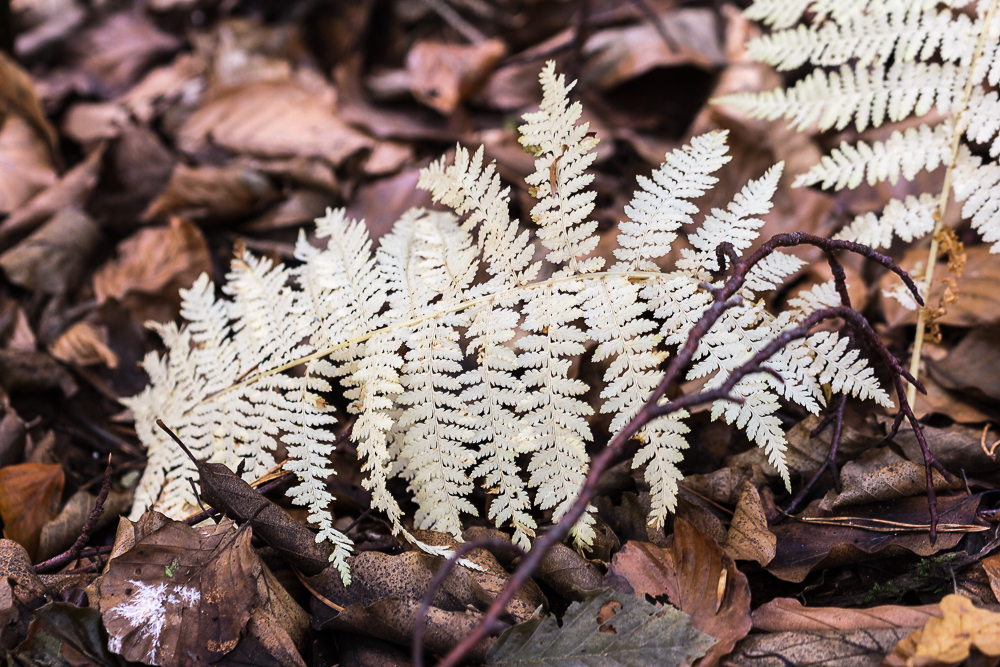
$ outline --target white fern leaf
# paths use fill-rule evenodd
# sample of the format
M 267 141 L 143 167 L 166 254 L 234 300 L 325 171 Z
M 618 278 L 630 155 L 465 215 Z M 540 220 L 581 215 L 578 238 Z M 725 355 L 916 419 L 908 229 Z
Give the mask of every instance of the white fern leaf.
M 897 199 L 891 199 L 884 208 L 880 217 L 870 212 L 856 217 L 854 221 L 835 235 L 834 239 L 851 241 L 865 245 L 875 249 L 890 247 L 895 236 L 907 242 L 924 236 L 932 231 L 935 224 L 934 217 L 938 203 L 932 195 L 926 193 L 917 198 L 910 195 L 902 202 Z

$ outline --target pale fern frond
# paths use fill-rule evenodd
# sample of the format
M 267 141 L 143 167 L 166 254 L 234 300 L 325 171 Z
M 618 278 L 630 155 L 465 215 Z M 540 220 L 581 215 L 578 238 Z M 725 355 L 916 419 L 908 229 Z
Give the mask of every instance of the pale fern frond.
M 992 162 L 984 164 L 981 158 L 970 153 L 967 147 L 963 146 L 956 161 L 953 186 L 956 200 L 963 203 L 962 218 L 971 219 L 972 227 L 977 230 L 984 241 L 991 244 L 990 253 L 1000 253 L 1000 165 Z
M 896 199 L 890 200 L 883 209 L 881 217 L 871 212 L 856 217 L 852 223 L 836 234 L 833 238 L 859 243 L 875 249 L 890 247 L 895 236 L 907 242 L 924 236 L 934 229 L 934 215 L 938 204 L 934 197 L 928 194 L 923 194 L 918 198 L 909 195 L 903 202 Z

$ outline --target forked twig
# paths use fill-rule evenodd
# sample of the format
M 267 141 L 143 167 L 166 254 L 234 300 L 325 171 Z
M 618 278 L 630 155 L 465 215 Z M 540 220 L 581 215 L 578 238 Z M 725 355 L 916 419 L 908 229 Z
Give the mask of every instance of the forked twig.
M 726 310 L 742 303 L 739 293 L 751 268 L 779 248 L 810 245 L 820 248 L 831 262 L 838 288 L 843 301 L 846 294 L 846 285 L 837 269 L 839 262 L 832 258 L 833 251 L 846 250 L 867 257 L 897 274 L 922 305 L 922 300 L 913 281 L 890 258 L 862 245 L 798 232 L 773 237 L 745 259 L 737 258 L 731 247 L 720 249 L 730 260 L 731 275 L 722 287 L 711 289 L 714 300 L 691 330 L 687 339 L 667 368 L 660 383 L 633 419 L 594 458 L 578 497 L 560 521 L 534 542 L 531 549 L 485 613 L 478 626 L 445 656 L 438 667 L 457 667 L 466 655 L 486 637 L 512 598 L 534 573 L 549 549 L 566 538 L 572 528 L 585 512 L 597 491 L 599 478 L 608 465 L 620 455 L 626 443 L 653 419 L 715 401 L 731 399 L 731 392 L 744 377 L 762 371 L 763 364 L 773 355 L 791 342 L 805 337 L 819 322 L 842 317 L 856 338 L 889 368 L 900 403 L 899 422 L 904 417 L 910 421 L 924 456 L 927 473 L 931 541 L 936 538 L 937 512 L 931 473 L 932 466 L 951 478 L 933 457 L 907 401 L 902 383 L 904 378 L 922 388 L 888 351 L 863 316 L 846 304 L 813 312 L 797 326 L 782 333 L 772 340 L 751 359 L 733 371 L 719 388 L 661 403 L 661 399 L 691 361 L 701 340 Z M 454 562 L 449 559 L 437 574 L 443 578 Z

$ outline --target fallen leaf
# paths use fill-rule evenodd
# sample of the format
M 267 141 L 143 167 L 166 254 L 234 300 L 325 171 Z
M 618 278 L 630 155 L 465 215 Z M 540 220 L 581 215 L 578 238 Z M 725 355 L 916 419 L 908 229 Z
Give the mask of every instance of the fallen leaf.
M 191 98 L 202 88 L 197 79 L 203 74 L 205 67 L 204 59 L 194 54 L 182 53 L 167 65 L 153 69 L 125 94 L 120 101 L 140 123 L 150 123 L 157 114 L 165 113 L 182 99 L 188 104 L 192 103 Z
M 993 419 L 983 408 L 979 406 L 960 393 L 947 391 L 936 382 L 931 375 L 926 374 L 921 379 L 928 394 L 917 393 L 916 401 L 912 406 L 913 411 L 918 420 L 923 421 L 925 416 L 932 414 L 946 415 L 955 422 L 962 424 L 982 424 Z
M 16 350 L 0 350 L 0 385 L 9 393 L 17 391 L 45 391 L 59 388 L 67 398 L 77 392 L 77 386 L 71 375 L 50 356 L 42 352 L 28 352 Z
M 27 638 L 11 654 L 11 664 L 44 666 L 73 665 L 100 667 L 122 667 L 122 661 L 108 650 L 108 636 L 101 622 L 101 615 L 95 608 L 83 608 L 64 602 L 52 602 L 37 610 L 29 628 Z
M 760 496 L 757 490 L 749 481 L 744 481 L 739 490 L 739 499 L 730 524 L 723 547 L 735 560 L 754 560 L 764 567 L 774 558 L 777 538 L 768 528 L 767 520 L 762 507 Z
M 112 297 L 131 308 L 140 320 L 156 318 L 160 321 L 168 321 L 174 318 L 180 307 L 178 289 L 190 287 L 200 274 L 211 271 L 211 262 L 205 241 L 198 227 L 185 220 L 174 217 L 169 226 L 143 229 L 118 245 L 117 258 L 110 260 L 94 273 L 94 292 L 99 304 Z
M 339 633 L 335 636 L 336 644 L 336 651 L 342 667 L 411 667 L 410 651 L 399 646 L 376 640 L 365 636 L 346 633 Z
M 1000 657 L 1000 613 L 975 608 L 969 599 L 958 595 L 947 595 L 940 602 L 941 617 L 928 618 L 922 629 L 915 630 L 912 634 L 898 643 L 883 664 L 887 667 L 950 667 L 960 665 L 974 653 L 979 657 L 975 664 L 997 664 L 996 658 Z M 982 660 L 982 655 L 995 659 L 988 662 Z
M 298 227 L 310 223 L 324 215 L 326 210 L 336 204 L 338 200 L 327 192 L 321 192 L 313 190 L 296 190 L 287 199 L 265 211 L 240 227 L 240 232 L 260 232 L 291 227 Z
M 117 138 L 121 132 L 121 128 L 129 122 L 127 109 L 117 102 L 77 102 L 67 110 L 62 123 L 62 130 L 63 134 L 80 143 L 86 143 Z
M 49 149 L 44 139 L 40 137 L 27 121 L 16 115 L 10 114 L 0 120 L 0 213 L 8 213 L 21 206 L 37 193 L 56 182 L 58 177 L 52 163 Z
M 58 136 L 47 118 L 35 90 L 35 86 L 27 72 L 5 52 L 0 52 L 0 113 L 17 115 L 25 119 L 46 142 L 53 155 L 57 154 Z
M 572 603 L 560 623 L 553 617 L 535 618 L 505 630 L 488 651 L 486 665 L 527 665 L 612 664 L 624 667 L 652 665 L 675 667 L 693 662 L 716 643 L 711 637 L 695 629 L 686 613 L 671 607 L 658 607 L 642 599 L 606 588 L 588 592 L 583 601 Z
M 1000 401 L 1000 354 L 999 327 L 984 326 L 975 328 L 967 335 L 941 361 L 927 360 L 927 368 L 934 380 L 947 390 L 959 391 L 978 399 Z
M 420 172 L 416 169 L 405 170 L 394 176 L 380 179 L 360 186 L 347 204 L 347 216 L 358 220 L 365 219 L 372 239 L 378 239 L 390 230 L 392 226 L 406 210 L 412 207 L 425 207 L 432 203 L 428 192 L 415 188 Z
M 746 576 L 737 569 L 734 560 L 708 536 L 682 519 L 675 519 L 673 540 L 669 549 L 662 549 L 649 543 L 629 542 L 613 558 L 606 580 L 620 590 L 641 597 L 646 595 L 659 600 L 664 596 L 677 608 L 690 615 L 693 627 L 715 638 L 717 642 L 696 665 L 700 667 L 711 667 L 751 630 L 750 591 Z
M 100 611 L 109 635 L 108 647 L 128 660 L 154 665 L 182 665 L 192 661 L 215 662 L 235 647 L 258 601 L 259 561 L 250 545 L 251 533 L 248 527 L 237 530 L 230 521 L 198 530 L 178 521 L 171 521 L 137 541 L 132 549 L 112 560 L 100 584 Z
M 983 448 L 981 442 L 982 427 L 972 428 L 954 424 L 944 428 L 922 425 L 922 429 L 928 448 L 937 461 L 948 471 L 964 471 L 978 479 L 1000 481 L 1000 462 L 990 457 Z M 909 424 L 904 424 L 892 442 L 900 448 L 908 459 L 922 465 L 923 456 L 915 436 Z
M 0 578 L 5 578 L 12 587 L 15 601 L 31 609 L 36 609 L 44 604 L 48 593 L 45 586 L 37 574 L 25 548 L 15 541 L 8 539 L 0 539 Z
M 8 247 L 34 230 L 45 221 L 65 208 L 77 208 L 82 210 L 98 181 L 101 169 L 101 161 L 106 148 L 102 143 L 84 160 L 70 170 L 55 183 L 43 190 L 22 206 L 12 212 L 0 225 L 0 247 Z
M 292 642 L 288 634 L 271 614 L 259 607 L 252 611 L 246 630 L 246 634 L 236 647 L 215 664 L 221 667 L 307 667 L 299 651 Z
M 752 615 L 754 629 L 766 632 L 813 632 L 846 631 L 887 628 L 897 629 L 921 626 L 931 617 L 940 616 L 939 606 L 935 604 L 916 606 L 886 605 L 863 609 L 855 609 L 836 607 L 806 607 L 796 598 L 776 598 L 755 609 Z
M 783 581 L 800 582 L 814 569 L 856 562 L 869 554 L 885 552 L 885 555 L 909 553 L 925 556 L 953 548 L 964 535 L 960 532 L 939 533 L 935 544 L 931 546 L 927 529 L 916 532 L 904 532 L 890 525 L 877 526 L 879 530 L 869 530 L 842 525 L 828 525 L 798 521 L 791 519 L 770 528 L 777 538 L 776 556 L 765 569 Z M 854 520 L 876 519 L 904 524 L 928 526 L 929 518 L 926 497 L 907 497 L 888 502 L 856 506 L 837 512 Z M 967 496 L 938 496 L 939 523 L 944 524 L 969 525 L 975 522 L 980 499 L 978 495 Z M 818 510 L 820 501 L 814 501 L 799 517 L 820 517 L 824 514 Z
M 867 452 L 854 461 L 848 463 L 840 470 L 841 493 L 830 491 L 830 497 L 820 505 L 821 509 L 830 510 L 850 506 L 890 500 L 904 497 L 927 494 L 926 467 L 913 461 L 904 460 L 887 447 Z M 965 486 L 960 478 L 954 476 L 950 484 L 938 471 L 932 470 L 935 490 L 960 489 Z M 881 460 L 889 457 L 896 460 Z
M 322 95 L 295 82 L 257 82 L 222 93 L 196 111 L 178 131 L 177 141 L 183 151 L 194 154 L 213 144 L 235 152 L 270 158 L 287 158 L 301 156 L 324 158 L 337 167 L 349 156 L 373 144 L 369 138 L 353 129 L 338 117 L 331 95 Z
M 212 221 L 225 220 L 247 214 L 262 207 L 277 198 L 278 194 L 268 178 L 257 170 L 241 166 L 205 167 L 190 168 L 179 162 L 175 167 L 165 189 L 150 204 L 142 216 L 143 222 L 170 215 L 179 215 L 190 218 Z
M 37 550 L 40 534 L 45 523 L 57 513 L 66 476 L 60 464 L 21 463 L 0 469 L 0 516 L 4 524 L 4 536 L 22 545 L 32 560 Z
M 9 651 L 22 641 L 27 631 L 27 626 L 22 617 L 28 614 L 22 614 L 21 607 L 14 598 L 13 588 L 8 576 L 0 576 L 0 650 Z
M 36 349 L 37 341 L 34 333 L 31 328 L 24 310 L 15 300 L 7 298 L 0 298 L 0 346 L 9 349 L 28 352 Z
M 66 294 L 77 288 L 91 254 L 97 247 L 101 239 L 100 228 L 87 214 L 76 208 L 66 208 L 59 211 L 42 226 L 21 242 L 0 255 L 0 266 L 11 281 L 27 289 L 48 294 Z
M 468 45 L 448 44 L 430 41 L 419 41 L 410 51 L 407 57 L 407 69 L 410 74 L 410 89 L 418 101 L 446 115 L 451 114 L 461 102 L 474 92 L 488 77 L 493 68 L 506 53 L 506 47 L 500 39 L 491 39 Z
M 414 158 L 414 152 L 412 146 L 398 142 L 378 141 L 363 166 L 365 173 L 374 176 L 382 176 L 394 173 L 408 163 L 412 162 Z
M 76 323 L 62 334 L 49 348 L 50 353 L 54 357 L 71 365 L 86 366 L 102 363 L 109 368 L 117 368 L 119 362 L 118 357 L 108 346 L 108 335 L 107 328 L 85 320 Z
M 995 286 L 1000 279 L 1000 264 L 990 252 L 990 245 L 971 245 L 965 248 L 967 260 L 962 277 L 957 280 L 957 302 L 948 305 L 945 314 L 936 320 L 940 324 L 955 326 L 972 327 L 986 325 L 1000 321 L 1000 299 Z M 905 309 L 894 299 L 884 298 L 882 302 L 888 326 L 893 327 L 916 324 L 916 312 Z M 910 273 L 919 263 L 927 264 L 927 248 L 915 247 L 908 251 L 898 264 Z M 934 280 L 929 297 L 925 301 L 930 304 L 938 304 L 946 284 L 944 280 Z M 893 288 L 899 281 L 885 275 L 880 284 L 882 290 Z M 949 276 L 944 262 L 940 262 L 935 271 L 935 276 Z
M 602 587 L 602 575 L 595 564 L 587 560 L 574 550 L 562 544 L 556 544 L 546 553 L 538 567 L 534 576 L 540 581 L 554 589 L 559 595 L 571 600 L 579 600 L 585 591 Z
M 885 655 L 892 650 L 894 644 L 909 634 L 910 628 L 878 628 L 852 631 L 812 632 L 783 632 L 751 635 L 740 642 L 732 653 L 720 662 L 721 667 L 845 667 L 879 667 Z
M 994 595 L 1000 599 L 1000 554 L 994 554 L 985 558 L 980 562 L 989 579 L 990 586 L 994 593 Z
M 288 180 L 295 184 L 322 191 L 339 197 L 341 193 L 340 186 L 335 173 L 329 163 L 320 158 L 310 157 L 295 157 L 287 159 L 261 159 L 248 156 L 239 156 L 234 163 L 258 170 L 268 175 Z
M 80 489 L 70 497 L 58 514 L 44 525 L 40 534 L 38 551 L 35 557 L 39 560 L 48 559 L 68 549 L 78 537 L 96 505 L 96 496 Z M 112 488 L 106 499 L 103 512 L 94 529 L 99 531 L 112 524 L 123 513 L 128 511 L 132 501 L 132 493 L 118 491 Z
M 723 467 L 711 473 L 702 475 L 686 475 L 680 483 L 681 486 L 717 503 L 736 505 L 739 501 L 743 483 L 749 481 L 755 488 L 761 486 L 767 481 L 759 465 L 744 467 Z
M 125 90 L 158 60 L 178 50 L 181 45 L 180 39 L 158 29 L 142 12 L 129 11 L 114 14 L 82 34 L 73 48 L 77 55 L 79 66 L 93 78 L 106 97 L 111 97 Z

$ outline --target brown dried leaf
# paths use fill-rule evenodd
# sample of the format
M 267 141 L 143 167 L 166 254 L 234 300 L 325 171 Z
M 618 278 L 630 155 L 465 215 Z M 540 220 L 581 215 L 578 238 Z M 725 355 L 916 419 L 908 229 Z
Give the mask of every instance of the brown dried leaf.
M 273 615 L 261 608 L 257 608 L 252 611 L 246 630 L 246 635 L 232 651 L 227 654 L 216 664 L 222 667 L 306 667 L 306 663 L 288 634 Z
M 312 190 L 296 190 L 287 199 L 269 209 L 247 223 L 240 226 L 240 231 L 247 232 L 258 232 L 291 227 L 299 227 L 306 224 L 311 224 L 315 219 L 323 216 L 326 210 L 336 204 L 337 200 L 329 193 Z
M 169 226 L 143 229 L 119 244 L 117 249 L 118 257 L 107 262 L 94 275 L 94 291 L 99 304 L 111 297 L 121 301 L 134 311 L 140 320 L 152 318 L 167 321 L 175 317 L 179 307 L 178 289 L 190 286 L 200 274 L 211 270 L 211 262 L 206 243 L 199 229 L 187 220 L 173 218 Z
M 972 655 L 979 656 L 974 664 L 987 665 L 996 665 L 1000 652 L 1000 613 L 975 608 L 969 599 L 958 595 L 947 595 L 940 602 L 941 617 L 928 618 L 922 629 L 916 630 L 905 639 L 900 641 L 882 663 L 887 667 L 952 667 L 961 664 Z M 995 660 L 985 661 L 981 656 L 989 656 Z
M 100 176 L 102 160 L 106 146 L 102 143 L 88 155 L 86 159 L 63 175 L 58 181 L 36 195 L 29 201 L 10 214 L 0 225 L 0 247 L 7 247 L 31 232 L 53 215 L 68 207 L 83 209 Z
M 21 544 L 32 559 L 37 550 L 40 534 L 45 523 L 57 513 L 65 480 L 64 473 L 60 464 L 21 463 L 0 469 L 0 517 L 4 522 L 4 536 Z
M 122 127 L 128 123 L 128 111 L 121 105 L 115 102 L 78 102 L 68 109 L 63 119 L 62 128 L 63 133 L 70 138 L 80 143 L 88 143 L 96 141 L 113 139 L 118 137 Z
M 928 533 L 923 530 L 916 532 L 905 532 L 890 525 L 878 530 L 869 530 L 842 525 L 830 525 L 790 520 L 770 528 L 777 538 L 776 556 L 766 568 L 770 573 L 785 581 L 802 582 L 811 570 L 856 562 L 865 558 L 867 554 L 882 553 L 886 556 L 909 553 L 925 556 L 953 548 L 964 535 L 960 532 L 939 533 L 935 544 L 931 545 Z M 838 510 L 837 515 L 860 520 L 875 519 L 927 527 L 929 519 L 926 497 L 907 497 L 888 502 L 851 507 L 849 512 Z M 943 524 L 969 525 L 974 523 L 980 499 L 978 495 L 964 496 L 938 497 L 939 522 Z M 821 517 L 825 514 L 818 510 L 820 501 L 814 501 L 799 517 Z
M 948 354 L 945 358 L 938 361 L 928 360 L 927 364 L 928 370 L 936 382 L 946 389 L 971 395 L 974 399 L 1000 401 L 1000 342 L 998 338 L 1000 327 L 992 326 L 983 326 L 975 329 L 963 338 Z
M 15 601 L 30 608 L 34 609 L 44 604 L 47 593 L 46 588 L 36 573 L 26 550 L 19 543 L 9 539 L 0 539 L 0 578 L 6 578 L 13 587 L 13 593 Z
M 365 173 L 374 176 L 382 176 L 394 173 L 407 164 L 414 160 L 414 151 L 411 145 L 397 142 L 385 141 L 378 141 L 363 166 Z
M 682 519 L 675 519 L 673 541 L 669 549 L 663 549 L 647 543 L 629 542 L 613 558 L 607 578 L 609 584 L 624 592 L 639 596 L 649 595 L 655 598 L 666 595 L 670 603 L 690 615 L 694 627 L 719 640 L 696 665 L 700 667 L 710 667 L 733 648 L 734 644 L 745 636 L 751 628 L 750 609 L 750 589 L 746 578 L 737 568 L 732 558 L 709 537 Z
M 54 155 L 58 145 L 58 137 L 46 116 L 35 90 L 35 86 L 27 72 L 5 52 L 0 52 L 0 113 L 17 115 L 26 120 L 45 141 Z
M 40 561 L 50 558 L 68 549 L 80 534 L 96 504 L 96 497 L 88 492 L 81 490 L 71 496 L 57 516 L 48 521 L 44 526 L 40 534 L 38 551 L 36 558 Z M 95 527 L 96 531 L 102 530 L 118 518 L 121 513 L 128 511 L 132 501 L 132 493 L 125 493 L 112 489 L 105 502 L 103 512 Z
M 958 301 L 948 305 L 946 313 L 936 320 L 939 324 L 968 327 L 986 325 L 1000 321 L 1000 295 L 995 288 L 1000 278 L 1000 264 L 990 252 L 990 245 L 977 245 L 966 248 L 967 261 L 962 277 L 957 281 Z M 905 309 L 895 299 L 883 298 L 883 305 L 887 323 L 891 328 L 916 323 L 916 312 Z M 912 271 L 918 263 L 927 263 L 927 249 L 916 247 L 907 252 L 899 263 L 906 271 Z M 934 280 L 930 295 L 926 302 L 930 304 L 938 304 L 947 284 L 942 280 Z M 880 287 L 891 290 L 898 282 L 884 275 Z M 936 267 L 935 276 L 949 275 L 943 262 Z
M 196 153 L 214 144 L 235 152 L 270 158 L 286 158 L 302 156 L 323 158 L 338 167 L 344 159 L 362 149 L 372 146 L 372 141 L 343 122 L 336 113 L 332 92 L 325 95 L 292 81 L 279 82 L 257 82 L 222 93 L 196 111 L 179 130 L 177 138 L 179 146 L 188 153 Z
M 506 53 L 506 47 L 500 39 L 491 39 L 474 44 L 461 45 L 427 41 L 418 42 L 410 51 L 407 57 L 407 69 L 410 74 L 410 89 L 418 101 L 446 115 L 451 114 L 461 102 L 474 92 L 486 79 L 494 67 Z
M 108 333 L 106 327 L 85 320 L 76 323 L 66 331 L 50 346 L 49 350 L 53 357 L 72 365 L 84 366 L 104 363 L 109 368 L 118 368 L 118 356 L 108 346 Z
M 603 585 L 602 576 L 596 565 L 582 557 L 579 553 L 563 544 L 555 544 L 545 555 L 538 567 L 534 576 L 552 588 L 562 597 L 572 600 L 581 600 L 581 593 L 576 589 L 589 590 L 599 588 Z
M 982 560 L 981 564 L 989 579 L 990 586 L 993 591 L 995 596 L 1000 600 L 1000 554 L 993 554 Z
M 196 529 L 176 521 L 171 521 L 139 540 L 132 549 L 111 561 L 100 585 L 100 610 L 110 637 L 109 648 L 129 660 L 164 666 L 217 661 L 236 646 L 253 608 L 257 606 L 260 565 L 250 544 L 251 530 L 237 530 L 229 520 L 208 528 Z
M 885 461 L 886 453 L 899 459 L 888 447 L 864 453 L 857 461 L 849 462 L 840 470 L 841 494 L 832 491 L 828 502 L 825 498 L 821 508 L 825 510 L 830 510 L 848 506 L 864 504 L 923 494 L 927 491 L 926 474 L 924 466 L 915 462 L 903 460 Z M 961 479 L 954 477 L 949 484 L 938 471 L 933 470 L 934 489 L 941 490 L 963 488 L 964 484 Z M 877 456 L 879 459 L 875 465 L 868 465 L 869 461 L 875 461 Z M 884 462 L 888 465 L 880 465 Z
M 255 169 L 233 165 L 220 167 L 191 167 L 178 163 L 173 170 L 166 188 L 151 202 L 142 216 L 143 222 L 174 214 L 197 219 L 206 219 L 212 221 L 225 220 L 244 215 L 265 206 L 279 196 L 268 178 Z
M 765 484 L 767 480 L 759 466 L 750 466 L 746 467 L 725 467 L 705 475 L 688 475 L 680 482 L 681 486 L 715 502 L 726 504 L 735 505 L 739 502 L 743 483 L 749 481 L 755 488 Z
M 49 294 L 66 294 L 78 287 L 91 252 L 97 248 L 101 238 L 100 228 L 87 214 L 76 208 L 66 208 L 59 211 L 41 227 L 17 245 L 0 255 L 0 265 L 11 281 L 27 289 Z
M 774 558 L 777 539 L 773 533 L 768 529 L 767 520 L 762 507 L 760 496 L 756 488 L 748 481 L 744 481 L 739 490 L 739 499 L 723 547 L 735 560 L 754 560 L 764 567 Z
M 42 352 L 28 352 L 17 350 L 0 350 L 0 384 L 8 393 L 16 391 L 43 391 L 58 388 L 68 397 L 76 393 L 77 386 L 71 375 L 50 356 Z
M 882 628 L 911 628 L 923 625 L 929 618 L 941 615 L 938 604 L 933 604 L 911 607 L 896 605 L 886 605 L 863 609 L 855 609 L 835 607 L 805 607 L 799 600 L 792 598 L 776 598 L 757 608 L 752 615 L 754 629 L 767 632 L 804 632 L 847 631 Z
M 165 56 L 176 51 L 182 45 L 179 39 L 158 29 L 142 12 L 121 12 L 113 15 L 83 34 L 75 45 L 80 67 L 92 77 L 106 96 L 111 96 L 127 88 L 152 65 Z
M 27 121 L 17 115 L 9 114 L 4 118 L 0 117 L 0 213 L 6 213 L 14 210 L 21 206 L 37 193 L 56 182 L 58 178 L 51 159 L 51 153 L 48 146 Z
M 965 470 L 977 479 L 992 480 L 1000 480 L 1000 462 L 990 457 L 983 449 L 981 442 L 982 428 L 971 428 L 954 424 L 945 428 L 939 428 L 923 425 L 922 429 L 929 449 L 937 461 L 949 471 Z M 924 460 L 911 427 L 907 424 L 901 427 L 893 442 L 900 448 L 908 459 L 919 464 Z
M 721 667 L 845 667 L 880 667 L 883 658 L 899 640 L 907 636 L 909 629 L 893 628 L 882 628 L 851 631 L 813 632 L 783 632 L 751 635 L 740 642 L 732 653 L 721 661 Z
M 401 647 L 364 636 L 346 633 L 335 634 L 337 654 L 342 667 L 411 667 L 410 651 Z

